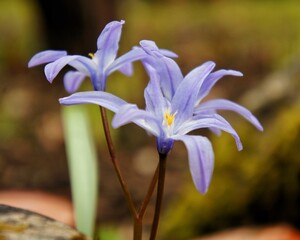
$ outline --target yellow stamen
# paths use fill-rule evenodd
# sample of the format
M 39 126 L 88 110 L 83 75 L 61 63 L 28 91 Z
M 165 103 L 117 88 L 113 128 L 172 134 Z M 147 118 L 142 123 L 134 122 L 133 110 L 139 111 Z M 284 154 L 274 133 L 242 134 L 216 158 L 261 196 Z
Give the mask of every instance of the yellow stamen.
M 175 118 L 176 112 L 173 114 L 171 114 L 169 110 L 167 110 L 164 115 L 164 120 L 167 125 L 170 126 L 173 124 Z
M 93 59 L 95 55 L 93 53 L 89 53 L 88 56 L 89 56 Z

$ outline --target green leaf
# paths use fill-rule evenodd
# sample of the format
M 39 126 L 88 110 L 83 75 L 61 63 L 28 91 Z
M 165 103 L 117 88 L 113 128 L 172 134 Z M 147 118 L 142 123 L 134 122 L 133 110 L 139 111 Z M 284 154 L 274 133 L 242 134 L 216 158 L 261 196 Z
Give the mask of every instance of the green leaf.
M 96 150 L 87 111 L 85 105 L 72 106 L 62 107 L 62 115 L 64 130 L 66 150 L 67 154 L 69 169 L 72 193 L 75 215 L 76 226 L 79 231 L 86 235 L 91 237 L 94 235 L 94 231 L 97 209 L 96 210 L 98 193 L 98 171 Z

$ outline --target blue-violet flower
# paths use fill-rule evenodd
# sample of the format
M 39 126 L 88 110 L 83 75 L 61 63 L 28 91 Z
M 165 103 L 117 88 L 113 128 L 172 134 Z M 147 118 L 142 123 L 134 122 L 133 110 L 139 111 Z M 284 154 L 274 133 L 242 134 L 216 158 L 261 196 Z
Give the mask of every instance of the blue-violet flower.
M 262 132 L 263 128 L 256 118 L 250 111 L 238 104 L 224 99 L 209 100 L 202 103 L 201 100 L 206 96 L 217 81 L 225 75 L 242 76 L 241 72 L 230 70 L 220 70 L 213 72 L 212 71 L 215 66 L 214 62 L 209 61 L 197 67 L 184 77 L 175 61 L 169 58 L 167 53 L 157 48 L 154 42 L 143 40 L 137 49 L 143 50 L 147 53 L 148 57 L 142 60 L 149 76 L 150 80 L 144 92 L 145 101 L 146 105 L 145 110 L 137 108 L 137 105 L 128 103 L 114 95 L 102 91 L 96 92 L 80 92 L 59 100 L 61 104 L 67 105 L 91 103 L 100 105 L 116 113 L 111 124 L 116 128 L 131 122 L 135 123 L 156 137 L 157 149 L 160 154 L 166 154 L 172 149 L 174 142 L 178 140 L 183 142 L 187 149 L 191 175 L 197 190 L 203 194 L 207 192 L 211 179 L 214 166 L 214 152 L 210 141 L 205 136 L 191 135 L 186 135 L 191 131 L 202 128 L 208 128 L 217 134 L 222 130 L 232 135 L 236 142 L 238 150 L 242 150 L 242 144 L 238 135 L 231 125 L 222 116 L 217 113 L 217 110 L 230 110 L 240 114 Z
M 144 52 L 137 48 L 131 50 L 120 57 L 116 58 L 121 35 L 122 25 L 126 22 L 122 20 L 123 21 L 113 21 L 107 24 L 97 40 L 97 50 L 94 54 L 90 54 L 91 58 L 79 55 L 68 55 L 66 51 L 48 50 L 37 53 L 29 61 L 28 66 L 31 67 L 47 63 L 44 70 L 47 80 L 51 83 L 61 70 L 68 64 L 76 70 L 69 70 L 64 76 L 64 83 L 65 89 L 69 92 L 74 92 L 78 89 L 85 77 L 90 77 L 94 90 L 100 90 L 104 91 L 106 88 L 106 82 L 108 75 L 117 70 L 121 71 L 125 75 L 132 75 L 132 62 L 140 59 L 145 56 Z

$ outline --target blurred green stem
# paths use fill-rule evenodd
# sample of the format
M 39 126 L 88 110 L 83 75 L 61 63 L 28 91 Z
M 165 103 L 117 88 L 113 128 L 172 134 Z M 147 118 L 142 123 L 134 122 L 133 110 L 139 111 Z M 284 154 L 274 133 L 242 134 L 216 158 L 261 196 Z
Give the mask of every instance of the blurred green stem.
M 151 232 L 150 236 L 150 240 L 155 240 L 158 227 L 159 220 L 162 203 L 164 188 L 165 178 L 166 166 L 167 154 L 159 154 L 159 162 L 158 181 L 157 190 L 156 203 L 154 217 L 153 219 Z

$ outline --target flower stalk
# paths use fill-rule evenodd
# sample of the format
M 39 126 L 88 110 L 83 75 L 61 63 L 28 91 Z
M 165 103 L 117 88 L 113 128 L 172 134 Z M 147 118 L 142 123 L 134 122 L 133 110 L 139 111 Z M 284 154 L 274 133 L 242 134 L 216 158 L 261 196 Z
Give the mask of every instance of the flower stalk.
M 163 154 L 159 153 L 159 170 L 158 177 L 157 190 L 156 203 L 154 217 L 153 219 L 151 232 L 150 236 L 150 240 L 155 240 L 157 232 L 159 221 L 161 209 L 163 196 L 164 190 L 165 176 L 166 168 L 167 154 Z
M 155 172 L 149 185 L 148 190 L 142 203 L 138 211 L 134 204 L 132 197 L 129 191 L 128 186 L 123 176 L 118 163 L 115 153 L 114 147 L 111 136 L 107 117 L 106 110 L 100 106 L 99 108 L 100 110 L 103 127 L 106 140 L 109 152 L 111 159 L 113 165 L 119 181 L 125 197 L 127 201 L 133 221 L 134 225 L 133 226 L 133 240 L 142 240 L 143 222 L 143 218 L 147 207 L 149 203 L 153 193 L 157 181 L 159 170 L 159 166 L 157 167 Z
M 135 207 L 130 193 L 126 182 L 122 174 L 116 157 L 112 140 L 109 127 L 108 122 L 106 111 L 103 107 L 100 106 L 100 110 L 103 127 L 107 145 L 111 159 L 113 165 L 119 181 L 125 197 L 131 214 L 134 219 L 136 219 L 137 212 Z
M 217 82 L 224 76 L 233 76 L 240 77 L 244 75 L 238 71 L 221 69 L 214 72 L 215 63 L 209 60 L 195 68 L 184 77 L 174 58 L 179 56 L 171 51 L 158 48 L 154 41 L 146 40 L 140 41 L 140 46 L 136 46 L 121 56 L 117 57 L 122 27 L 125 21 L 121 20 L 108 23 L 97 39 L 97 51 L 89 57 L 78 55 L 68 55 L 66 51 L 47 50 L 38 53 L 31 58 L 28 64 L 29 67 L 45 64 L 45 73 L 47 80 L 51 83 L 58 74 L 68 64 L 72 69 L 66 72 L 64 76 L 65 89 L 71 93 L 76 92 L 85 78 L 89 76 L 94 91 L 78 92 L 66 97 L 58 99 L 61 105 L 94 104 L 99 105 L 105 136 L 110 157 L 128 205 L 134 224 L 133 236 L 135 240 L 141 240 L 143 227 L 142 220 L 157 183 L 157 191 L 154 217 L 150 236 L 150 240 L 155 240 L 158 228 L 164 189 L 167 155 L 173 147 L 175 141 L 183 142 L 187 150 L 190 170 L 192 179 L 198 191 L 203 194 L 207 193 L 211 180 L 214 167 L 214 152 L 210 140 L 204 136 L 189 134 L 198 129 L 208 128 L 214 133 L 219 135 L 223 131 L 229 133 L 234 138 L 238 150 L 242 150 L 242 144 L 238 134 L 228 121 L 217 112 L 221 110 L 228 110 L 238 113 L 262 132 L 263 127 L 255 116 L 246 108 L 234 102 L 224 99 L 212 99 L 203 101 Z M 159 154 L 159 163 L 150 183 L 144 199 L 138 209 L 135 205 L 127 184 L 123 176 L 116 157 L 106 113 L 106 109 L 110 110 L 115 113 L 112 123 L 112 128 L 117 128 L 132 122 L 145 130 L 156 138 L 157 150 Z M 136 104 L 132 104 L 111 93 L 106 92 L 106 87 L 108 76 L 115 71 L 119 71 L 124 74 L 130 76 L 133 71 L 132 62 L 141 61 L 149 77 L 149 81 L 144 91 L 145 109 L 140 109 Z
M 142 203 L 139 209 L 138 213 L 138 217 L 141 219 L 142 219 L 145 213 L 147 207 L 149 203 L 155 188 L 157 182 L 159 170 L 159 165 L 158 165 L 151 181 L 149 185 L 148 190 Z

